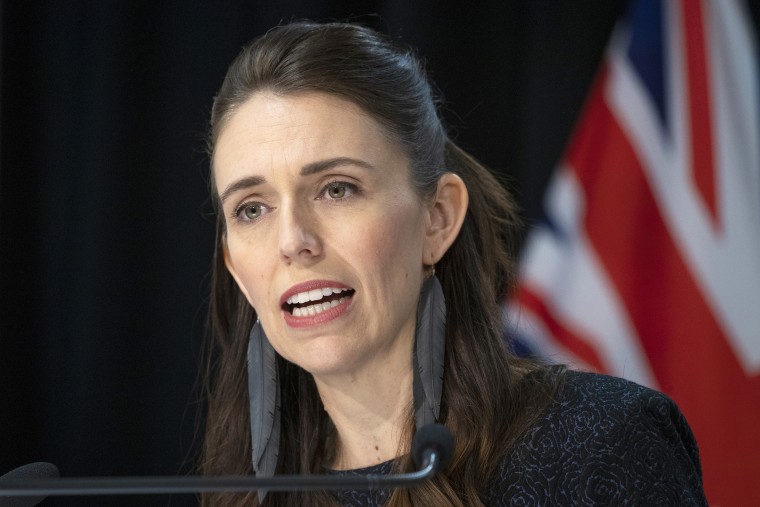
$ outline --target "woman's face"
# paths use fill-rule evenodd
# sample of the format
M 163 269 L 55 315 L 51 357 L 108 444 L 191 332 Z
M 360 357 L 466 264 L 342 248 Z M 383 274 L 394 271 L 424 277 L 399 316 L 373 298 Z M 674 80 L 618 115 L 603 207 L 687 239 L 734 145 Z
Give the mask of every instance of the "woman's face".
M 351 374 L 367 368 L 389 368 L 389 362 L 410 361 L 418 298 L 422 280 L 429 212 L 411 186 L 409 162 L 401 148 L 387 137 L 378 123 L 351 102 L 318 92 L 284 96 L 259 91 L 233 113 L 218 139 L 213 159 L 214 175 L 226 222 L 225 263 L 255 311 L 277 353 L 315 375 Z

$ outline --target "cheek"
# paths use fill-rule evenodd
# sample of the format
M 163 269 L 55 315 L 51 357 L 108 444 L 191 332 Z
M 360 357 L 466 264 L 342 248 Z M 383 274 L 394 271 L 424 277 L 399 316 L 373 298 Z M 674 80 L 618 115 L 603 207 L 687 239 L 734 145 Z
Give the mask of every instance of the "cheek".
M 422 249 L 424 238 L 424 232 L 418 215 L 407 210 L 387 214 L 361 228 L 358 235 L 354 235 L 349 245 L 353 245 L 357 257 L 362 263 L 370 265 L 375 268 L 380 276 L 403 270 L 405 274 L 409 274 L 410 269 L 422 268 Z
M 265 291 L 267 286 L 264 282 L 266 277 L 268 261 L 260 255 L 256 254 L 252 248 L 244 242 L 230 240 L 228 244 L 230 267 L 234 269 L 236 282 L 245 295 L 249 303 L 255 308 L 260 308 L 260 302 L 264 300 L 266 296 Z

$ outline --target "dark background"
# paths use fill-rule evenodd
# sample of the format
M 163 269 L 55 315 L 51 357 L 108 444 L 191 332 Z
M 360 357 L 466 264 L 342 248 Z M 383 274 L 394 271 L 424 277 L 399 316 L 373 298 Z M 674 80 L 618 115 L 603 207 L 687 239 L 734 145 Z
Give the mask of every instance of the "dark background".
M 207 197 L 207 163 L 203 142 L 212 98 L 234 56 L 247 41 L 284 19 L 358 19 L 417 47 L 426 58 L 429 72 L 445 97 L 445 116 L 460 145 L 508 178 L 529 222 L 539 218 L 542 191 L 567 139 L 614 23 L 625 7 L 625 1 L 527 0 L 481 2 L 396 0 L 355 2 L 325 1 L 195 2 L 187 1 L 91 1 L 1 3 L 0 166 L 0 474 L 25 463 L 41 460 L 56 462 L 64 476 L 143 475 L 193 473 L 199 400 L 197 378 L 213 232 L 211 212 Z M 194 497 L 178 495 L 148 497 L 49 499 L 43 505 L 192 505 Z

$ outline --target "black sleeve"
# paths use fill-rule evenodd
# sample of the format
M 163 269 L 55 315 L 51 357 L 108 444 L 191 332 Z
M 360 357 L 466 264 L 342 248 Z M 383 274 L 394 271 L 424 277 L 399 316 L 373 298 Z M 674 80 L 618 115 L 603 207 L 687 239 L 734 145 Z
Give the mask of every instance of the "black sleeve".
M 571 373 L 559 399 L 550 406 L 542 418 L 518 442 L 491 479 L 483 497 L 484 503 L 489 506 L 526 505 L 691 505 L 698 506 L 707 505 L 703 490 L 701 470 L 696 442 L 687 422 L 673 401 L 663 394 L 618 378 L 582 373 Z

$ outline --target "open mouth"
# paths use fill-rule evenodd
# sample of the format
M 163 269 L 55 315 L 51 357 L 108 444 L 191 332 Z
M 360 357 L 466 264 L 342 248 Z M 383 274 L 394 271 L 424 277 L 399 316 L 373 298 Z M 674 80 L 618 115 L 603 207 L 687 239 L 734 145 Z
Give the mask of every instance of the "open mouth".
M 355 290 L 347 288 L 329 287 L 316 289 L 299 293 L 288 298 L 286 302 L 282 305 L 283 310 L 288 312 L 295 317 L 299 317 L 314 316 L 341 304 L 353 296 Z

